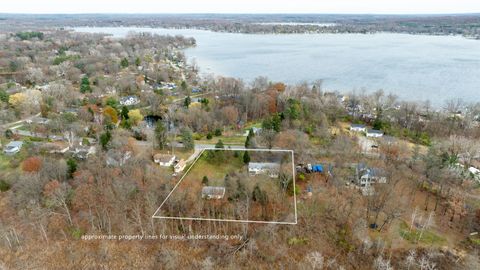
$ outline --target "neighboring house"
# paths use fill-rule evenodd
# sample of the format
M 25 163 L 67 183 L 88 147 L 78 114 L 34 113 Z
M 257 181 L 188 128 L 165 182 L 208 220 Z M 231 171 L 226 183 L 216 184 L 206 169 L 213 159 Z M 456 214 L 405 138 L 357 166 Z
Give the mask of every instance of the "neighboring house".
M 367 129 L 366 136 L 368 137 L 372 137 L 376 138 L 381 137 L 384 135 L 383 131 L 373 129 L 369 129 L 368 131 Z
M 179 173 L 183 171 L 185 168 L 187 164 L 185 160 L 183 159 L 181 159 L 174 167 L 174 169 L 175 173 Z
M 96 153 L 96 149 L 95 146 L 89 146 L 91 147 L 85 146 L 78 146 L 80 147 L 76 147 L 73 151 L 72 149 L 73 156 L 79 159 L 85 160 L 86 159 L 90 156 L 95 154 Z
M 386 175 L 384 170 L 377 168 L 370 168 L 363 163 L 359 163 L 356 168 L 356 171 L 357 185 L 363 188 L 364 187 L 368 187 L 375 183 L 386 183 L 387 180 Z
M 50 120 L 46 118 L 40 117 L 34 117 L 25 121 L 27 122 L 25 123 L 32 124 L 37 124 L 42 125 L 47 124 Z
M 243 136 L 245 136 L 245 137 L 249 135 L 250 130 L 252 130 L 254 135 L 257 135 L 261 133 L 262 129 L 263 128 L 252 127 L 251 129 L 247 129 L 244 134 Z
M 138 104 L 140 101 L 138 97 L 134 96 L 128 96 L 120 98 L 120 104 L 124 106 L 130 106 Z
M 4 148 L 4 153 L 8 155 L 12 155 L 18 153 L 21 149 L 23 145 L 23 142 L 21 141 L 11 141 L 11 142 L 7 144 Z
M 255 175 L 264 174 L 269 176 L 272 178 L 278 178 L 279 176 L 280 168 L 280 164 L 279 163 L 269 162 L 263 162 L 265 163 L 257 162 L 250 162 L 248 166 L 248 170 L 250 174 L 251 175 Z
M 154 155 L 154 162 L 160 165 L 160 166 L 164 166 L 167 167 L 172 166 L 175 160 L 175 156 L 174 155 L 164 154 L 158 154 Z
M 166 90 L 173 90 L 177 88 L 176 84 L 174 83 L 167 83 L 163 82 L 160 84 L 160 88 Z
M 203 199 L 221 199 L 224 197 L 225 193 L 225 187 L 220 187 L 206 186 L 202 188 L 202 191 L 201 195 Z
M 132 154 L 132 152 L 130 151 L 124 151 L 126 152 L 120 151 L 110 151 L 107 153 L 106 162 L 108 166 L 122 166 L 131 158 Z
M 367 129 L 365 125 L 359 124 L 351 124 L 350 129 L 350 131 L 359 132 L 366 132 Z
M 193 88 L 192 91 L 192 93 L 198 93 L 202 92 L 202 90 L 198 88 Z
M 469 167 L 469 169 L 468 170 L 472 177 L 474 179 L 480 182 L 480 170 L 474 167 Z

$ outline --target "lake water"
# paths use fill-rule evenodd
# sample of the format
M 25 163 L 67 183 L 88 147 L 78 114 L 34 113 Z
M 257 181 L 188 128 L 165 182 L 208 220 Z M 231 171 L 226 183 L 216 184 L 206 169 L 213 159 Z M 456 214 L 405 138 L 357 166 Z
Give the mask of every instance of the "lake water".
M 271 34 L 264 35 L 252 34 L 217 33 L 209 31 L 185 29 L 167 29 L 123 27 L 119 28 L 74 28 L 82 32 L 98 32 L 109 33 L 116 37 L 124 37 L 129 31 L 146 32 L 194 37 L 197 41 L 197 47 L 185 50 L 188 59 L 195 59 L 202 72 L 241 78 L 248 82 L 259 76 L 265 76 L 274 81 L 281 81 L 292 84 L 304 81 L 311 82 L 318 79 L 324 79 L 323 88 L 329 90 L 337 90 L 345 93 L 353 91 L 359 93 L 364 90 L 370 92 L 382 89 L 387 93 L 392 93 L 403 99 L 412 100 L 430 100 L 433 104 L 440 105 L 447 99 L 460 98 L 466 101 L 480 101 L 480 40 L 471 40 L 457 36 L 432 36 L 384 33 L 366 35 L 360 34 Z

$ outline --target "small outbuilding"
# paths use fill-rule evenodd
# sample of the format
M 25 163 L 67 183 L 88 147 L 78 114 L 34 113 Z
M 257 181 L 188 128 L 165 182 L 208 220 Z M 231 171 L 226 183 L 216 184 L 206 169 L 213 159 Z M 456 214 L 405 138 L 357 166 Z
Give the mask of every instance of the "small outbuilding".
M 206 186 L 202 188 L 202 198 L 205 199 L 221 199 L 224 197 L 225 193 L 225 187 L 218 187 L 210 186 Z
M 351 124 L 350 129 L 350 131 L 359 132 L 366 132 L 366 130 L 367 130 L 365 125 L 359 124 Z
M 187 165 L 185 160 L 183 159 L 181 159 L 174 167 L 175 174 L 176 173 L 182 172 L 185 169 L 186 165 Z
M 378 138 L 383 136 L 384 135 L 383 131 L 380 130 L 370 129 L 368 131 L 367 129 L 366 135 L 367 137 L 371 137 Z

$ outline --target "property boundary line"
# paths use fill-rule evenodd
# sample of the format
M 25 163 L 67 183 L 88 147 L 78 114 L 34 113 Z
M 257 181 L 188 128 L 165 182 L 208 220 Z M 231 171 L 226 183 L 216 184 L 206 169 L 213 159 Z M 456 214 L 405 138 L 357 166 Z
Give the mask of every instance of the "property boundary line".
M 290 225 L 296 225 L 298 222 L 297 206 L 296 193 L 295 171 L 294 152 L 293 150 L 281 149 L 236 149 L 214 148 L 204 148 L 195 159 L 188 169 L 183 175 L 174 187 L 160 205 L 152 216 L 152 220 L 153 219 L 185 220 L 210 221 L 228 222 L 249 223 L 267 224 Z M 203 154 L 207 150 L 232 151 L 246 151 L 269 152 L 290 152 L 291 154 L 293 184 L 294 190 L 293 194 L 294 200 L 294 214 L 295 222 L 270 221 L 263 221 L 245 220 L 223 219 L 197 218 L 183 217 L 179 217 L 157 216 L 157 214 L 161 208 L 166 202 L 183 180 L 198 160 Z

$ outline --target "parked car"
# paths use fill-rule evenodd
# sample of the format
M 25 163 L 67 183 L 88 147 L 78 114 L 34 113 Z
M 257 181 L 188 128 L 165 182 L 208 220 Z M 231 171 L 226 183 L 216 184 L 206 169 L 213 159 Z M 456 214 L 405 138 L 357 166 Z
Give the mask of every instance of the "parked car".
M 5 146 L 4 151 L 5 154 L 12 155 L 18 153 L 21 149 L 23 145 L 23 142 L 21 141 L 12 141 Z

